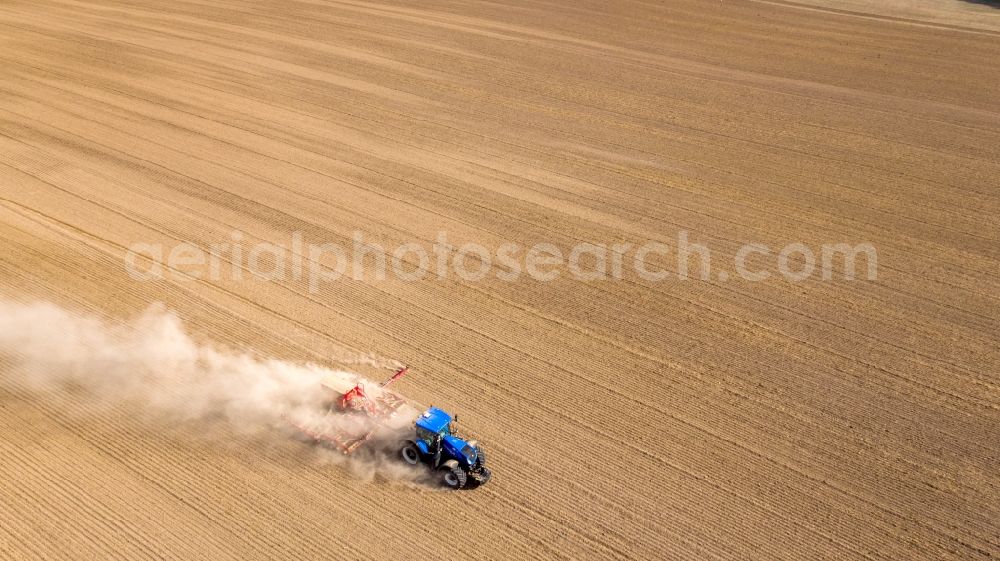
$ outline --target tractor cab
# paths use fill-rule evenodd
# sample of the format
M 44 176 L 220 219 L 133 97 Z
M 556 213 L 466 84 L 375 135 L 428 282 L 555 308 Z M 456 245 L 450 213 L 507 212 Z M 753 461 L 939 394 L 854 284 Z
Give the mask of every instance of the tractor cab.
M 443 410 L 432 406 L 417 419 L 415 423 L 417 438 L 429 442 L 433 441 L 438 436 L 444 437 L 452 434 L 452 416 Z
M 455 434 L 452 416 L 443 410 L 432 406 L 415 420 L 415 429 L 414 440 L 405 443 L 401 451 L 404 461 L 412 465 L 422 462 L 441 473 L 443 483 L 450 488 L 460 488 L 465 486 L 468 479 L 474 480 L 477 485 L 487 482 L 491 474 L 485 467 L 485 455 L 476 441 L 467 441 Z

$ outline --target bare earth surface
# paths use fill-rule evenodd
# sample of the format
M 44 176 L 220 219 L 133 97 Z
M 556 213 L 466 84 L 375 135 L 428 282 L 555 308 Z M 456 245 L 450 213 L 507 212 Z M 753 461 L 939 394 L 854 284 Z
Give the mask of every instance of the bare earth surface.
M 776 1 L 532 2 L 198 1 L 7 1 L 0 5 L 0 291 L 6 298 L 50 300 L 81 313 L 124 319 L 159 301 L 178 312 L 199 338 L 277 358 L 321 362 L 344 347 L 396 358 L 415 366 L 398 391 L 460 413 L 464 427 L 485 442 L 496 477 L 483 489 L 455 494 L 359 480 L 341 467 L 310 462 L 298 442 L 220 446 L 140 424 L 121 408 L 61 406 L 15 386 L 0 390 L 0 558 L 5 559 L 735 559 L 997 559 L 1000 546 L 1000 34 L 961 22 L 989 7 L 954 1 L 955 13 L 930 26 L 928 16 L 858 17 L 859 1 L 842 13 Z M 713 249 L 720 271 L 741 243 L 873 243 L 879 250 L 878 281 L 644 281 L 581 282 L 563 275 L 555 282 L 341 280 L 311 294 L 305 280 L 132 280 L 122 260 L 130 243 L 225 243 L 233 230 L 287 247 L 295 230 L 309 242 L 348 243 L 353 230 L 388 248 L 411 240 L 429 244 L 444 229 L 452 244 L 672 242 L 680 229 Z
M 859 18 L 890 18 L 900 22 L 907 22 L 913 25 L 958 27 L 958 28 L 1000 31 L 1000 3 L 996 0 L 806 0 L 753 0 L 762 3 L 768 3 L 804 9 L 819 9 Z

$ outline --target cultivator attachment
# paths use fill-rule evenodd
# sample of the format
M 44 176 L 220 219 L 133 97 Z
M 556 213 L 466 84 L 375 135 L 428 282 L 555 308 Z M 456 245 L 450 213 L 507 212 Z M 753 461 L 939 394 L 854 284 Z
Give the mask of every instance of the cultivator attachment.
M 403 367 L 396 371 L 393 376 L 386 380 L 372 392 L 366 391 L 362 384 L 358 384 L 345 391 L 337 382 L 324 382 L 323 386 L 337 395 L 330 403 L 319 422 L 308 424 L 290 421 L 293 426 L 303 434 L 316 442 L 335 448 L 346 454 L 351 454 L 374 437 L 379 428 L 386 424 L 406 403 L 404 399 L 384 389 L 406 374 L 409 367 Z M 359 430 L 329 429 L 331 417 L 335 420 L 344 420 L 343 415 L 357 416 Z

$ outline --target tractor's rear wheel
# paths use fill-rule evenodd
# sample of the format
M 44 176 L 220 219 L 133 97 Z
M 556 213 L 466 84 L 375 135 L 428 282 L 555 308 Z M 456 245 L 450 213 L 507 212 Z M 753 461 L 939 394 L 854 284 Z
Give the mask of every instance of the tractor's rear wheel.
M 400 451 L 400 455 L 404 462 L 410 465 L 417 465 L 420 461 L 420 454 L 416 445 L 412 442 L 405 442 Z
M 467 479 L 467 475 L 460 467 L 454 466 L 453 467 L 445 466 L 438 469 L 440 476 L 441 483 L 446 487 L 453 490 L 457 490 L 462 488 L 466 485 Z

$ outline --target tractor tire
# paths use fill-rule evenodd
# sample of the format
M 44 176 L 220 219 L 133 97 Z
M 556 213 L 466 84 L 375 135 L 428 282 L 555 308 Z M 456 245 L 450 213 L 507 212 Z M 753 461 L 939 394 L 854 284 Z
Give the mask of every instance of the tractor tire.
M 412 466 L 418 465 L 421 460 L 420 453 L 415 443 L 409 441 L 402 444 L 400 451 L 400 456 L 405 463 Z
M 467 479 L 466 489 L 475 489 L 487 483 L 491 478 L 491 473 L 489 469 L 484 467 L 482 467 L 477 470 L 468 472 Z
M 476 460 L 475 467 L 480 468 L 484 468 L 486 461 L 486 454 L 484 450 L 480 447 L 476 446 L 477 459 Z
M 462 489 L 467 484 L 467 474 L 459 466 L 443 466 L 437 470 L 440 477 L 441 484 L 449 489 L 456 490 Z

